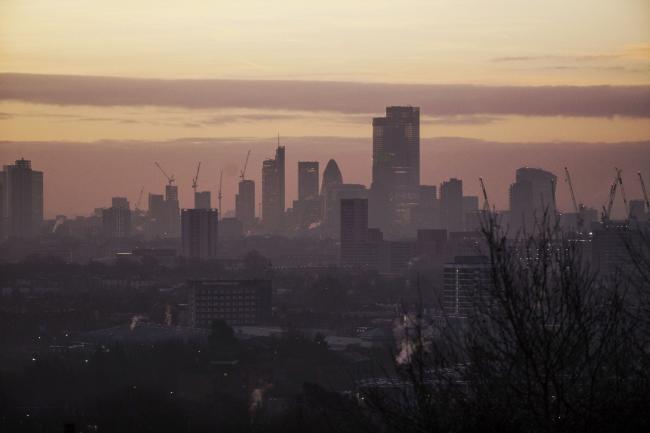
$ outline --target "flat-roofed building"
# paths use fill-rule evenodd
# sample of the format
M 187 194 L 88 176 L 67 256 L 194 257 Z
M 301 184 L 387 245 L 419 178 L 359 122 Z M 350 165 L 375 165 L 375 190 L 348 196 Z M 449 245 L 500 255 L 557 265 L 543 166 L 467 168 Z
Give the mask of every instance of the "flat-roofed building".
M 270 280 L 252 279 L 254 280 L 197 280 L 188 282 L 189 288 L 190 317 L 192 326 L 202 328 L 209 328 L 213 320 L 222 320 L 232 326 L 253 325 L 267 325 L 271 317 L 272 284 Z

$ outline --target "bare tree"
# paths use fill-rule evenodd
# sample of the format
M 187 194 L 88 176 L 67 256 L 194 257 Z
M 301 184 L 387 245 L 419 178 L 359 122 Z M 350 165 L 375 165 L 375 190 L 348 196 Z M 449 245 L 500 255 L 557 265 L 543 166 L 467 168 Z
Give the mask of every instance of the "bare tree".
M 649 417 L 644 407 L 650 387 L 646 372 L 647 344 L 640 339 L 638 314 L 630 314 L 638 308 L 637 296 L 632 298 L 628 279 L 602 276 L 583 259 L 584 245 L 562 232 L 554 219 L 546 214 L 536 223 L 532 233 L 521 233 L 513 239 L 508 238 L 497 217 L 488 214 L 483 226 L 490 266 L 490 282 L 479 287 L 474 295 L 474 310 L 462 326 L 447 319 L 438 327 L 417 314 L 408 328 L 407 339 L 408 357 L 388 376 L 398 392 L 388 393 L 379 389 L 366 393 L 369 407 L 380 415 L 387 429 L 394 431 L 483 431 L 586 432 L 635 431 L 649 426 Z

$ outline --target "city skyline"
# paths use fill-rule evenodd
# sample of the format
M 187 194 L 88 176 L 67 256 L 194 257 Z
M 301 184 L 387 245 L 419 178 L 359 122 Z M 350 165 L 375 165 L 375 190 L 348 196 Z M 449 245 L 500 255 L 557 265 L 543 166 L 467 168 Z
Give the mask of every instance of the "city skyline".
M 194 208 L 194 195 L 191 185 L 198 159 L 202 161 L 201 189 L 211 192 L 215 208 L 220 171 L 224 170 L 223 192 L 224 216 L 234 215 L 239 173 L 245 151 L 235 153 L 239 148 L 252 147 L 247 178 L 256 183 L 255 213 L 259 217 L 259 206 L 261 202 L 261 171 L 262 161 L 272 155 L 277 145 L 277 136 L 268 140 L 243 142 L 213 151 L 211 141 L 191 140 L 183 143 L 187 147 L 194 147 L 196 159 L 186 153 L 182 160 L 164 155 L 175 155 L 174 142 L 155 151 L 144 149 L 132 152 L 128 162 L 120 156 L 128 147 L 121 146 L 120 153 L 110 154 L 95 147 L 68 145 L 76 148 L 69 151 L 78 155 L 100 153 L 81 170 L 80 174 L 96 180 L 90 183 L 78 183 L 79 160 L 53 159 L 59 151 L 44 152 L 42 145 L 34 144 L 31 151 L 20 145 L 2 164 L 12 164 L 23 154 L 26 160 L 31 155 L 44 155 L 31 160 L 49 177 L 44 186 L 45 203 L 44 216 L 51 219 L 61 214 L 71 216 L 83 216 L 91 214 L 94 208 L 103 207 L 113 196 L 126 196 L 132 203 L 136 203 L 141 188 L 145 194 L 164 194 L 166 181 L 154 164 L 154 159 L 158 159 L 177 179 L 179 208 Z M 543 145 L 527 144 L 518 160 L 507 162 L 502 160 L 496 169 L 491 169 L 480 162 L 486 158 L 495 162 L 512 152 L 512 145 L 449 139 L 450 145 L 441 146 L 423 139 L 422 154 L 422 184 L 439 186 L 442 182 L 455 177 L 464 181 L 465 195 L 481 196 L 479 176 L 486 180 L 490 202 L 500 210 L 509 210 L 509 187 L 515 180 L 515 171 L 522 167 L 540 168 L 551 171 L 558 177 L 557 194 L 558 210 L 571 213 L 572 205 L 569 190 L 563 176 L 563 167 L 568 166 L 573 173 L 576 192 L 580 201 L 599 210 L 606 202 L 615 167 L 622 168 L 628 194 L 631 198 L 641 197 L 642 192 L 636 176 L 639 170 L 646 179 L 650 174 L 645 168 L 650 166 L 650 155 L 646 150 L 650 143 L 598 145 L 595 149 L 579 143 L 565 144 L 551 143 Z M 287 144 L 286 181 L 286 209 L 298 196 L 298 161 L 314 160 L 324 167 L 332 156 L 340 166 L 346 183 L 371 186 L 371 155 L 370 143 L 353 153 L 348 149 L 330 145 L 324 150 L 308 143 L 319 142 L 318 138 L 304 139 L 281 139 Z M 146 171 L 135 176 L 114 175 L 122 163 Z M 468 152 L 481 156 L 478 161 L 457 159 L 453 146 L 460 153 Z M 623 203 L 619 196 L 614 204 L 613 216 L 623 217 Z M 89 192 L 88 187 L 101 187 L 104 193 Z M 592 154 L 591 160 L 584 160 L 582 154 Z M 433 161 L 439 169 L 428 169 Z M 613 150 L 618 146 L 628 146 L 623 150 Z M 607 160 L 597 155 L 609 155 Z M 596 171 L 605 175 L 595 177 Z M 59 204 L 64 199 L 69 205 Z M 533 165 L 527 161 L 539 161 Z
M 649 425 L 650 259 L 650 0 L 241 0 L 0 0 L 0 428 L 3 432 L 310 433 L 409 432 L 610 433 L 643 431 Z

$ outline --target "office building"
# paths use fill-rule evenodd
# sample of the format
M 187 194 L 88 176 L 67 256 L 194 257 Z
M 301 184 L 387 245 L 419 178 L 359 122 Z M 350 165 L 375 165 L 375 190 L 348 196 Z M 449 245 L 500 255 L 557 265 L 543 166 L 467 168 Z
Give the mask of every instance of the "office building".
M 546 212 L 548 212 L 548 217 L 553 218 L 556 212 L 555 205 L 555 187 L 557 180 L 555 175 L 542 169 L 525 167 L 517 169 L 515 182 L 510 186 L 510 225 L 513 232 L 517 232 L 522 229 L 530 232 L 533 228 L 536 222 L 541 220 Z
M 452 178 L 443 182 L 440 187 L 440 207 L 442 227 L 449 232 L 464 231 L 463 193 L 462 179 Z
M 241 180 L 238 185 L 238 192 L 235 198 L 235 212 L 236 218 L 242 222 L 244 230 L 249 230 L 255 224 L 255 183 L 251 180 Z
M 386 117 L 373 118 L 373 166 L 372 171 L 373 183 L 389 188 L 403 186 L 417 187 L 420 183 L 420 146 L 419 123 L 419 107 L 386 107 Z
M 131 234 L 131 213 L 128 200 L 124 197 L 112 197 L 112 205 L 110 208 L 102 210 L 102 225 L 104 236 L 113 239 L 119 239 L 128 238 Z
M 284 228 L 285 198 L 285 146 L 277 146 L 274 159 L 264 159 L 262 169 L 262 221 L 267 231 L 275 232 L 280 231 Z
M 408 217 L 408 211 L 418 199 L 418 187 L 420 183 L 420 142 L 419 107 L 398 107 L 386 107 L 386 117 L 373 118 L 373 151 L 371 207 L 373 220 L 384 230 L 393 230 L 396 223 L 401 224 L 405 222 Z
M 319 196 L 319 163 L 310 161 L 300 161 L 298 164 L 298 200 L 304 200 L 316 198 Z
M 321 188 L 321 194 L 323 197 L 327 195 L 327 191 L 333 186 L 342 184 L 343 182 L 342 174 L 335 160 L 334 159 L 330 159 L 327 164 L 325 169 L 323 173 L 323 178 Z
M 340 257 L 341 265 L 346 266 L 362 266 L 367 264 L 368 258 L 368 199 L 363 199 L 356 198 L 352 199 L 340 199 Z
M 215 209 L 183 209 L 181 214 L 182 228 L 182 256 L 195 259 L 215 259 L 217 256 L 218 238 L 218 224 L 219 226 L 218 211 Z
M 30 160 L 21 159 L 15 161 L 15 165 L 5 165 L 3 170 L 0 174 L 0 185 L 2 196 L 2 205 L 0 205 L 4 236 L 21 238 L 34 236 L 39 233 L 43 220 L 43 172 L 32 170 Z
M 444 313 L 451 316 L 462 317 L 467 317 L 471 315 L 474 310 L 475 302 L 479 300 L 477 296 L 484 294 L 491 284 L 490 275 L 490 268 L 488 259 L 484 256 L 457 256 L 453 263 L 448 263 L 444 265 L 443 272 L 443 288 L 441 304 Z
M 251 326 L 268 324 L 271 317 L 272 284 L 270 280 L 204 280 L 188 282 L 191 326 L 209 329 L 213 320 L 223 320 L 231 326 Z
M 211 202 L 211 191 L 198 191 L 194 193 L 194 209 L 212 209 Z
M 330 235 L 337 236 L 340 232 L 341 199 L 368 199 L 368 191 L 364 185 L 360 184 L 335 184 L 327 188 L 326 194 L 323 198 L 324 215 L 323 226 L 325 232 Z

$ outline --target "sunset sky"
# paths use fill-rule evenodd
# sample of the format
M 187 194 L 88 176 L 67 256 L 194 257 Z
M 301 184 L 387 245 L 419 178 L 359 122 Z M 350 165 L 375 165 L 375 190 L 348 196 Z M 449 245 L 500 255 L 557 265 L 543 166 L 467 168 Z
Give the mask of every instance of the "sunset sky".
M 91 197 L 72 200 L 82 192 L 60 162 L 72 156 L 63 142 L 88 143 L 105 142 L 102 152 L 124 140 L 140 148 L 146 168 L 121 173 L 134 184 L 155 186 L 160 180 L 150 165 L 156 157 L 156 143 L 194 138 L 219 140 L 215 146 L 235 145 L 241 138 L 269 144 L 258 150 L 257 160 L 272 154 L 273 138 L 279 130 L 282 136 L 314 144 L 315 158 L 329 159 L 318 137 L 330 143 L 354 143 L 355 164 L 363 165 L 354 179 L 369 184 L 371 117 L 382 113 L 385 105 L 409 104 L 422 106 L 422 139 L 454 137 L 508 144 L 575 142 L 590 143 L 650 142 L 650 2 L 646 0 L 403 0 L 399 1 L 333 0 L 326 1 L 262 0 L 223 1 L 215 0 L 0 0 L 0 163 L 5 164 L 21 156 L 32 159 L 36 168 L 64 177 L 46 185 L 46 211 L 49 216 L 60 212 L 83 213 L 109 202 L 111 195 L 137 196 L 138 187 L 125 191 L 110 190 L 110 179 L 99 179 Z M 168 163 L 184 166 L 176 170 L 190 173 L 197 160 L 179 147 Z M 214 161 L 213 171 L 238 163 L 246 149 L 229 146 L 234 150 Z M 40 158 L 38 152 L 18 156 L 16 149 L 34 149 L 34 142 L 47 142 L 49 159 Z M 288 167 L 288 198 L 295 196 L 295 167 Z M 428 172 L 423 158 L 423 173 L 431 183 L 443 181 L 442 173 Z M 225 194 L 233 194 L 237 170 L 231 170 Z M 459 165 L 457 176 L 478 176 Z M 251 166 L 251 178 L 259 179 L 259 166 Z M 505 190 L 494 201 L 505 206 Z M 468 182 L 467 191 L 477 193 L 477 186 Z M 647 170 L 650 164 L 641 165 L 628 170 Z M 182 198 L 189 206 L 189 187 Z

